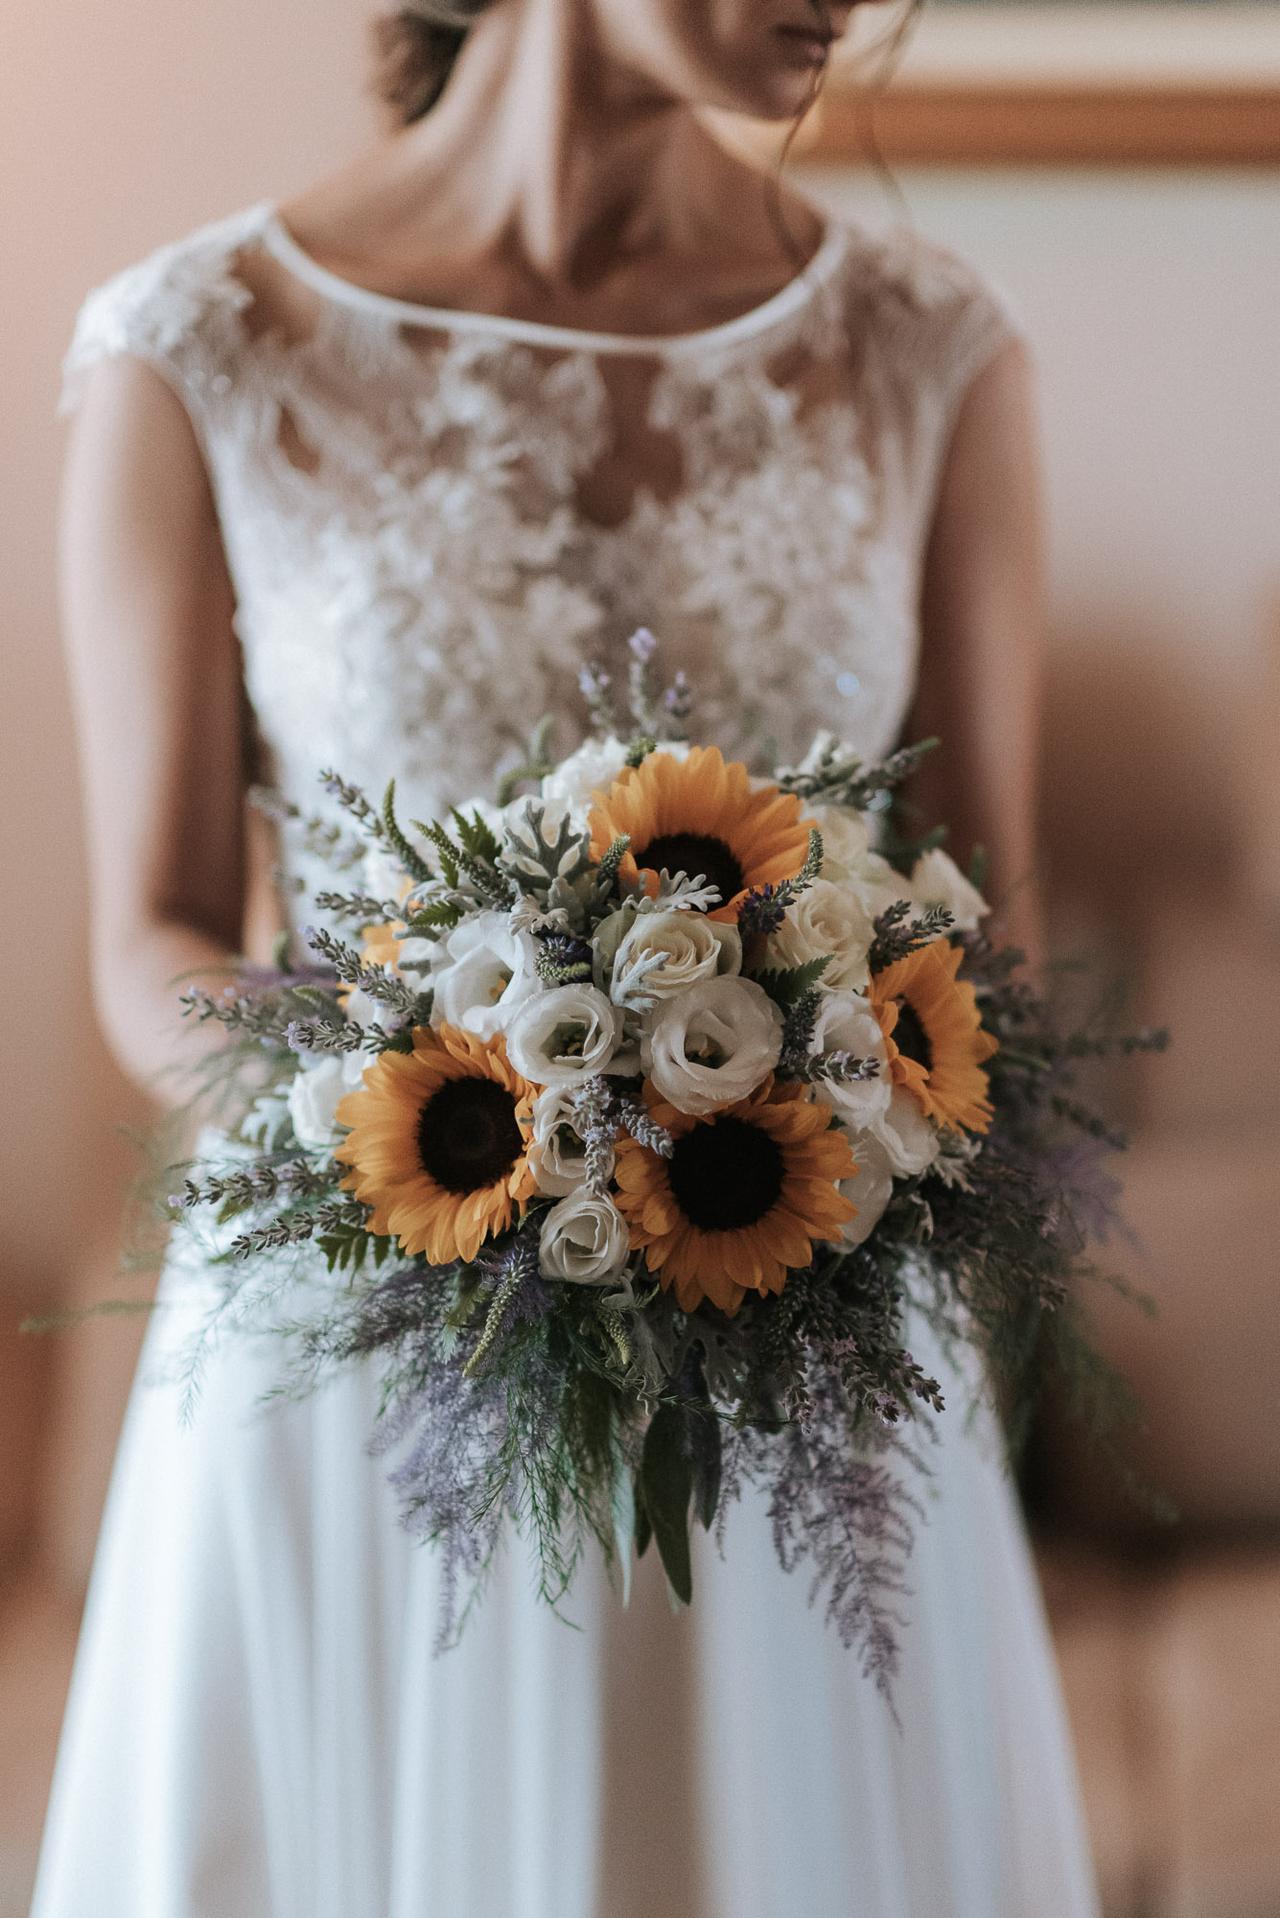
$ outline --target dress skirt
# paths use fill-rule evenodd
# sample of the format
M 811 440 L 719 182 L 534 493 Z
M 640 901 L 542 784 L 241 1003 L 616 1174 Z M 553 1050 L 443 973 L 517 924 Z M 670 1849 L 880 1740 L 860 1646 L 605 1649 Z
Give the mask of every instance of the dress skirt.
M 214 1352 L 193 1419 L 183 1424 L 170 1356 L 189 1310 L 186 1275 L 173 1264 L 162 1282 L 115 1464 L 66 1718 L 32 1918 L 1094 1918 L 1095 1897 L 1054 1663 L 1020 1520 L 994 1437 L 955 1389 L 922 1483 L 892 1711 L 809 1601 L 808 1578 L 778 1567 L 763 1501 L 749 1495 L 730 1512 L 723 1553 L 698 1533 L 692 1608 L 673 1613 L 654 1552 L 640 1563 L 626 1610 L 593 1551 L 560 1618 L 537 1601 L 527 1547 L 513 1539 L 457 1648 L 435 1653 L 440 1571 L 435 1553 L 405 1536 L 383 1464 L 367 1455 L 378 1396 L 374 1371 L 349 1369 L 307 1401 L 260 1403 L 280 1368 L 278 1348 L 239 1336 Z M 941 1369 L 921 1335 L 915 1355 Z

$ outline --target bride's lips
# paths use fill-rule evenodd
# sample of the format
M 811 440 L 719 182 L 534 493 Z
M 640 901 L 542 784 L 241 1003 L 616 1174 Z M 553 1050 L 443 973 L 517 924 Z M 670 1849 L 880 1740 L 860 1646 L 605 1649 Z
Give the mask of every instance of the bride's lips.
M 809 25 L 782 25 L 775 28 L 775 34 L 796 60 L 807 65 L 822 65 L 827 61 L 834 35 Z

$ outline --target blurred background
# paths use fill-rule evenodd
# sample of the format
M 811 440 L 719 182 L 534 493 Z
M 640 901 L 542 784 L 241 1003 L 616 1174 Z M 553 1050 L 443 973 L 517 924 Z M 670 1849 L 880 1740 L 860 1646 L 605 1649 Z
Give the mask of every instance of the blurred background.
M 1182 1525 L 1166 1532 L 1123 1507 L 1072 1435 L 1047 1422 L 1038 1442 L 1034 1520 L 1109 1918 L 1276 1918 L 1280 1905 L 1280 703 L 1280 8 L 1264 5 L 984 5 L 938 0 L 874 114 L 856 72 L 837 83 L 795 166 L 810 190 L 874 225 L 902 216 L 871 161 L 878 143 L 916 226 L 972 258 L 1013 300 L 1039 360 L 1051 541 L 1050 685 L 1044 790 L 1045 872 L 1061 947 L 1093 955 L 1131 983 L 1133 1017 L 1174 1026 L 1178 1046 L 1103 1089 L 1135 1137 L 1126 1175 L 1137 1246 L 1112 1246 L 1112 1261 L 1157 1296 L 1158 1322 L 1106 1309 L 1100 1331 L 1146 1404 L 1138 1462 L 1182 1507 Z M 92 282 L 207 218 L 298 188 L 369 136 L 364 0 L 222 0 L 203 8 L 157 0 L 56 0 L 0 19 L 0 250 L 6 277 L 0 532 L 4 649 L 0 801 L 18 826 L 0 834 L 9 993 L 0 1003 L 8 1118 L 0 1138 L 0 1918 L 24 1913 L 76 1629 L 139 1326 L 125 1320 L 35 1341 L 16 1330 L 25 1313 L 117 1293 L 122 1195 L 136 1163 L 124 1129 L 145 1115 L 104 1052 L 89 1004 L 79 800 L 55 612 L 53 536 L 61 434 L 53 419 L 59 363 L 79 300 Z

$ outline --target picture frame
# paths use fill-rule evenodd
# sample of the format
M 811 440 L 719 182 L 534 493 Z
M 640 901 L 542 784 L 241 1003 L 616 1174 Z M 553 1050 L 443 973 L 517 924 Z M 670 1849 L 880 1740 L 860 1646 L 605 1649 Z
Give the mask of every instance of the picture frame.
M 1041 4 L 1019 0 L 930 0 L 897 49 L 878 8 L 869 8 L 835 63 L 804 149 L 806 158 L 821 163 L 885 162 L 892 165 L 1180 167 L 1272 167 L 1280 165 L 1280 5 L 1261 0 L 1242 5 L 1212 4 L 1210 0 L 1158 0 L 1120 6 L 1080 0 Z

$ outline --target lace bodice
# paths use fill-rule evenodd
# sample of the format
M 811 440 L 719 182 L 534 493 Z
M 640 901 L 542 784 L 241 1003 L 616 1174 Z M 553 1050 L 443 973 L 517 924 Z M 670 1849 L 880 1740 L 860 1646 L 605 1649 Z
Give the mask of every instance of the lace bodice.
M 635 626 L 656 630 L 667 665 L 683 664 L 698 688 L 698 733 L 753 756 L 796 750 L 822 724 L 873 753 L 894 741 L 914 686 L 921 559 L 951 423 L 970 380 L 1010 332 L 1002 307 L 960 263 L 909 234 L 878 241 L 836 223 L 806 273 L 752 314 L 707 331 L 651 341 L 415 307 L 339 280 L 299 250 L 273 209 L 262 205 L 189 235 L 101 286 L 84 304 L 66 366 L 68 404 L 86 368 L 105 354 L 136 354 L 158 369 L 185 404 L 206 457 L 235 595 L 248 690 L 271 773 L 289 798 L 314 811 L 321 765 L 378 791 L 392 771 L 415 812 L 488 789 L 546 710 L 564 715 L 557 743 L 568 751 L 582 718 L 577 673 L 586 659 L 614 660 Z M 293 296 L 264 323 L 263 275 Z M 592 496 L 597 476 L 610 480 L 607 513 Z

